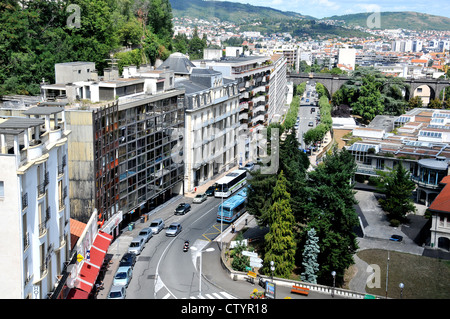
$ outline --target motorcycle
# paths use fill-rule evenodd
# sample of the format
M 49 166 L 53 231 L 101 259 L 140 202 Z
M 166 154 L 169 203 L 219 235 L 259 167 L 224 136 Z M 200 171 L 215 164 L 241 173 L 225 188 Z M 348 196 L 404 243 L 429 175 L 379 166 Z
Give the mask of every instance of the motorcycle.
M 189 250 L 189 242 L 190 241 L 186 240 L 183 247 L 183 251 L 186 252 Z

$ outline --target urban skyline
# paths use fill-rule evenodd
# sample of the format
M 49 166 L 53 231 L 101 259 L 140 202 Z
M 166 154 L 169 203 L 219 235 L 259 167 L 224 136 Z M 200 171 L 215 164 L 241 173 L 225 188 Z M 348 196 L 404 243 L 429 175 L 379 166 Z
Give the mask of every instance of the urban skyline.
M 450 17 L 450 1 L 432 3 L 417 1 L 418 0 L 410 1 L 403 0 L 393 1 L 382 0 L 380 1 L 363 1 L 345 0 L 341 1 L 325 0 L 295 0 L 291 1 L 283 0 L 228 0 L 231 2 L 236 2 L 258 6 L 268 7 L 283 11 L 290 11 L 300 13 L 304 15 L 308 15 L 319 19 L 336 15 L 341 15 L 371 12 L 403 12 L 410 11 L 446 17 Z

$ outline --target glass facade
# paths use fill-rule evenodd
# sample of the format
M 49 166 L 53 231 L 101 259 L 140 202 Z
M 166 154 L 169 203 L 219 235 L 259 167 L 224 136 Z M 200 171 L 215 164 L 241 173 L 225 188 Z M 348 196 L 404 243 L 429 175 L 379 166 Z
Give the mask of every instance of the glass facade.
M 184 129 L 184 108 L 183 104 L 184 92 L 176 90 L 170 95 L 164 94 L 159 98 L 143 98 L 136 102 L 126 104 L 119 106 L 119 147 L 118 151 L 119 161 L 119 209 L 126 213 L 149 204 L 149 209 L 152 204 L 146 202 L 155 199 L 155 206 L 174 195 L 180 193 L 183 181 L 184 171 L 184 165 L 182 158 L 174 160 L 183 153 L 182 144 Z

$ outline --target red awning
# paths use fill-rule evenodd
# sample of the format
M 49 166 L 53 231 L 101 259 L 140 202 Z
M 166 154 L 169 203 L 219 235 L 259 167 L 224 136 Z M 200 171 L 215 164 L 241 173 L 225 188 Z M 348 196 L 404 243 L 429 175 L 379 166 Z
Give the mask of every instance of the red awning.
M 112 236 L 106 233 L 99 231 L 96 236 L 93 244 L 90 249 L 90 256 L 88 261 L 86 258 L 78 276 L 78 283 L 77 288 L 81 289 L 88 293 L 90 293 L 95 282 L 96 282 L 100 269 L 102 265 L 108 248 L 112 240 Z
M 74 288 L 71 288 L 66 298 L 67 299 L 88 299 L 88 293 L 82 290 Z

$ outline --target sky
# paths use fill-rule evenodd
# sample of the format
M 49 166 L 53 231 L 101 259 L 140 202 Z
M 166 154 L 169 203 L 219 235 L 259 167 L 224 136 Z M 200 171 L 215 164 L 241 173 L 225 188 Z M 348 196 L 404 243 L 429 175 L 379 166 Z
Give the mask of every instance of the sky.
M 425 0 L 225 0 L 227 1 L 236 2 L 258 6 L 269 7 L 283 11 L 291 11 L 319 18 L 329 17 L 335 15 L 341 15 L 367 12 L 410 11 L 448 17 L 450 18 L 450 0 L 433 0 L 429 1 Z

